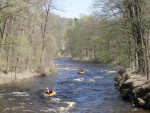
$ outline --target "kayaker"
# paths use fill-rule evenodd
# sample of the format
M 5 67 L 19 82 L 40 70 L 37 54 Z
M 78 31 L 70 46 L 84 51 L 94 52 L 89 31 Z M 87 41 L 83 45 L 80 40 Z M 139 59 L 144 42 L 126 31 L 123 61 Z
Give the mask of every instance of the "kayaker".
M 50 93 L 53 93 L 53 89 L 51 87 L 49 90 Z
M 85 70 L 81 69 L 80 72 L 83 72 Z
M 49 88 L 47 87 L 45 91 L 46 94 L 49 94 L 50 92 Z

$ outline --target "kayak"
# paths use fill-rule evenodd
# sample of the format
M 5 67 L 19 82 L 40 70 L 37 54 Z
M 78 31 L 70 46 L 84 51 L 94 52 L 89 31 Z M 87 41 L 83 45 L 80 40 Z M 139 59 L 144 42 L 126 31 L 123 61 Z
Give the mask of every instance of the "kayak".
M 79 74 L 84 74 L 84 71 L 80 71 L 80 72 L 77 73 Z
M 49 94 L 44 93 L 45 97 L 51 97 L 56 95 L 56 92 L 53 92 Z

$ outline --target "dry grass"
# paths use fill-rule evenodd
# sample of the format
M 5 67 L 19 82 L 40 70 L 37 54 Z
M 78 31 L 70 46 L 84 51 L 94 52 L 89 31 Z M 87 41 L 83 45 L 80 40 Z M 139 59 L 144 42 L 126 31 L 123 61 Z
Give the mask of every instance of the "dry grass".
M 18 73 L 17 72 L 16 76 L 14 72 L 7 73 L 9 74 L 1 73 L 0 76 L 0 85 L 13 82 L 17 82 L 27 78 L 31 78 L 35 76 L 39 76 L 41 74 L 39 73 L 33 72 L 31 70 L 25 71 L 24 72 Z

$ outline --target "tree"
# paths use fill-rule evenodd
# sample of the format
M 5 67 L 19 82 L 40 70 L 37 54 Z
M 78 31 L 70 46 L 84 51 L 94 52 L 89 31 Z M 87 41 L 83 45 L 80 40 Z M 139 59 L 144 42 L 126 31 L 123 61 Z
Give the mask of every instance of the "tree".
M 54 14 L 51 11 L 58 8 L 53 0 L 47 0 L 43 1 L 39 0 L 1 0 L 0 3 L 0 69 L 7 73 L 12 72 L 18 72 L 33 68 L 37 69 L 37 68 L 41 66 L 42 67 L 39 62 L 43 64 L 47 61 L 49 61 L 45 59 L 49 59 L 53 57 L 57 54 L 57 49 L 60 47 L 57 47 L 59 42 L 62 37 L 62 32 L 65 29 L 61 26 L 67 26 L 68 22 L 67 18 L 65 23 L 63 25 L 59 24 L 64 22 L 61 21 L 65 21 L 59 16 Z M 59 30 L 60 34 L 56 32 L 58 32 Z M 48 66 L 50 65 L 49 63 Z
M 131 66 L 131 62 L 132 64 L 133 62 L 135 69 L 139 69 L 143 75 L 147 75 L 147 78 L 150 78 L 148 77 L 149 71 L 149 61 L 148 63 L 149 55 L 149 44 L 148 39 L 149 27 L 148 22 L 150 19 L 147 15 L 149 14 L 149 5 L 150 5 L 148 0 L 142 1 L 144 0 L 109 0 L 105 1 L 101 0 L 96 0 L 94 6 L 97 10 L 96 10 L 98 13 L 99 14 L 102 16 L 109 17 L 107 18 L 113 19 L 120 20 L 122 27 L 121 31 L 123 35 L 126 39 L 128 41 L 127 46 L 128 44 L 128 51 L 126 52 L 128 55 L 129 66 Z M 102 13 L 99 12 L 102 11 Z

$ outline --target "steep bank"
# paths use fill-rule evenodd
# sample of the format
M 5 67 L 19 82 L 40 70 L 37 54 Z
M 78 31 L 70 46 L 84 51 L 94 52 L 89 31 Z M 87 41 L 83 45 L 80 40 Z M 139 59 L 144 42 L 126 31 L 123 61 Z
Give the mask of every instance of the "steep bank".
M 115 83 L 118 88 L 121 92 L 122 98 L 125 99 L 129 100 L 133 105 L 134 105 L 148 109 L 150 109 L 150 81 L 147 80 L 145 76 L 142 76 L 137 72 L 130 69 L 128 69 L 124 70 L 118 71 L 118 75 L 119 76 L 115 77 Z

